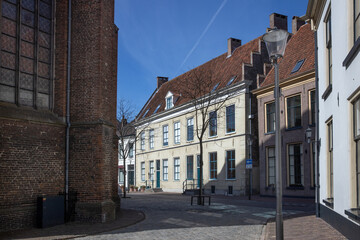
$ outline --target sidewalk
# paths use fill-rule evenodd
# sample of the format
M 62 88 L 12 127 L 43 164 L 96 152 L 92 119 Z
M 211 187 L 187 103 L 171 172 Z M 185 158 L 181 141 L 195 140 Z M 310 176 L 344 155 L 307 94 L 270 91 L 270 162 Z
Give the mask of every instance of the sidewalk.
M 303 240 L 308 239 L 308 240 L 319 239 L 335 239 L 333 240 L 347 239 L 335 229 L 327 223 L 320 218 L 316 218 L 315 214 L 309 216 L 300 216 L 288 219 L 284 219 L 284 239 L 299 239 Z M 269 222 L 265 225 L 262 236 L 262 240 L 271 240 L 276 239 L 276 222 Z
M 34 228 L 26 230 L 21 230 L 3 233 L 0 233 L 0 239 L 37 239 L 45 240 L 56 239 L 68 239 L 87 236 L 92 235 L 99 233 L 111 231 L 117 229 L 124 228 L 135 224 L 145 219 L 144 213 L 140 211 L 131 210 L 127 209 L 122 209 L 120 214 L 116 220 L 108 223 L 88 223 L 72 222 L 65 224 L 47 228 Z

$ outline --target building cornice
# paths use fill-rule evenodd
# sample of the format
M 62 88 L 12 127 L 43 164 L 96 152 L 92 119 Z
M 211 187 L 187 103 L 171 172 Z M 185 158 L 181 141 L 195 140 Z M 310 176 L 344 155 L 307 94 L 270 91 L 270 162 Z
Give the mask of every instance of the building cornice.
M 321 21 L 321 16 L 325 6 L 326 2 L 326 0 L 309 0 L 307 8 L 306 14 L 303 18 L 304 20 L 312 22 L 311 23 L 311 27 L 313 31 L 316 31 L 318 28 L 319 24 Z
M 299 83 L 303 84 L 305 82 L 309 80 L 311 81 L 315 81 L 315 70 L 313 69 L 299 75 L 292 77 L 287 78 L 280 81 L 279 86 L 281 88 L 298 85 Z M 257 96 L 257 98 L 260 98 L 261 96 L 270 92 L 273 91 L 274 87 L 274 84 L 271 84 L 271 85 L 259 88 L 252 91 L 253 94 Z

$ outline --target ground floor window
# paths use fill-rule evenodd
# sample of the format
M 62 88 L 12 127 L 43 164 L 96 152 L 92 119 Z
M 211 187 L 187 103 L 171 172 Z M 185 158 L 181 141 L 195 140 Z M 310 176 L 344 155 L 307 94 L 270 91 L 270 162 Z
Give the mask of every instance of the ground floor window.
M 288 145 L 288 163 L 289 169 L 288 173 L 289 177 L 289 185 L 292 186 L 304 186 L 303 162 L 302 157 L 302 144 L 292 144 Z
M 123 168 L 119 168 L 118 171 L 118 182 L 120 185 L 124 185 L 124 175 Z
M 145 181 L 145 162 L 141 162 L 141 181 Z
M 165 159 L 163 161 L 163 180 L 166 181 L 168 180 L 168 161 L 169 160 Z
M 266 154 L 267 160 L 267 185 L 270 186 L 275 186 L 275 152 L 275 148 L 273 147 L 268 147 L 267 150 Z
M 210 153 L 210 179 L 217 179 L 217 152 L 212 152 L 214 153 Z
M 230 150 L 232 151 L 226 151 L 226 155 L 227 179 L 235 179 L 235 150 Z
M 328 198 L 333 199 L 333 123 L 331 119 L 327 124 L 328 132 L 328 139 L 327 137 L 328 143 Z
M 189 180 L 193 180 L 193 171 L 194 165 L 193 160 L 193 156 L 187 156 L 187 179 Z
M 355 156 L 355 161 L 356 168 L 355 172 L 356 176 L 356 196 L 357 208 L 360 208 L 360 98 L 359 98 L 353 103 L 354 127 L 353 133 L 356 149 Z
M 180 180 L 180 158 L 174 158 L 174 180 Z
M 150 161 L 150 169 L 149 167 L 150 171 L 149 175 L 150 177 L 149 178 L 152 182 L 154 179 L 154 161 Z

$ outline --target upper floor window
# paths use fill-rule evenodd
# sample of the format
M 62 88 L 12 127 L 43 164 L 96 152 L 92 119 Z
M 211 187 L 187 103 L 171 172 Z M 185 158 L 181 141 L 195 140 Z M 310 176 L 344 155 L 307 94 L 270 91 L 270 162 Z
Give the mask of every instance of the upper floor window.
M 354 43 L 360 36 L 360 1 L 358 0 L 354 0 Z
M 168 146 L 168 125 L 164 125 L 163 128 L 163 146 Z
M 265 131 L 266 133 L 270 133 L 275 131 L 275 102 L 273 102 L 265 104 L 266 118 L 266 122 Z
M 175 144 L 179 144 L 180 142 L 180 122 L 175 122 L 174 125 L 174 142 Z
M 133 143 L 129 143 L 129 157 L 132 158 L 134 153 Z
M 287 127 L 288 129 L 301 126 L 301 96 L 299 95 L 295 95 L 297 96 L 289 97 L 286 99 L 287 107 Z
M 226 133 L 236 132 L 235 131 L 235 105 L 231 105 L 231 106 L 226 107 Z
M 329 12 L 325 21 L 326 27 L 326 45 L 327 51 L 328 73 L 328 85 L 331 85 L 332 83 L 332 32 L 331 27 L 332 29 L 331 22 L 331 12 Z
M 145 150 L 145 133 L 143 133 L 145 132 L 141 133 L 141 138 L 140 136 L 141 144 L 141 150 Z
M 193 118 L 189 118 L 188 120 L 187 118 L 187 141 L 192 141 L 194 138 L 194 125 Z
M 210 137 L 218 135 L 217 134 L 217 112 L 215 111 L 211 112 L 210 111 L 209 118 L 209 135 Z
M 309 124 L 311 125 L 315 124 L 315 90 L 311 90 L 310 92 L 309 90 L 309 104 L 310 102 L 309 106 L 310 110 L 309 108 Z
M 150 149 L 153 149 L 154 147 L 154 129 L 150 129 L 152 130 L 149 130 L 149 145 Z
M 167 97 L 166 100 L 166 109 L 169 109 L 173 107 L 173 96 L 169 96 L 171 97 Z
M 54 37 L 53 14 L 53 1 L 41 1 L 37 0 L 17 1 L 6 1 L 2 1 L 0 23 L 1 29 L 0 36 L 1 40 L 0 49 L 0 101 L 9 102 L 19 105 L 28 106 L 36 108 L 51 109 L 53 100 L 53 55 Z

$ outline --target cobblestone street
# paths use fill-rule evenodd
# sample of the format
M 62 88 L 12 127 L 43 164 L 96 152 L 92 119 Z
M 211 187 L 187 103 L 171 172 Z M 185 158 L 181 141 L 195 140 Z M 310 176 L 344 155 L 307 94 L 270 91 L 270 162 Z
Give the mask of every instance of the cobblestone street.
M 275 209 L 272 199 L 267 199 L 270 201 L 249 201 L 244 197 L 235 197 L 213 196 L 211 205 L 200 206 L 196 205 L 190 206 L 190 196 L 185 196 L 177 194 L 166 194 L 132 194 L 130 198 L 122 199 L 122 208 L 141 210 L 147 215 L 144 221 L 132 226 L 122 229 L 83 238 L 85 239 L 180 239 L 260 239 L 262 234 L 263 228 L 269 218 L 275 217 Z M 311 211 L 311 206 L 304 204 L 290 204 L 284 207 L 284 215 L 292 215 Z

